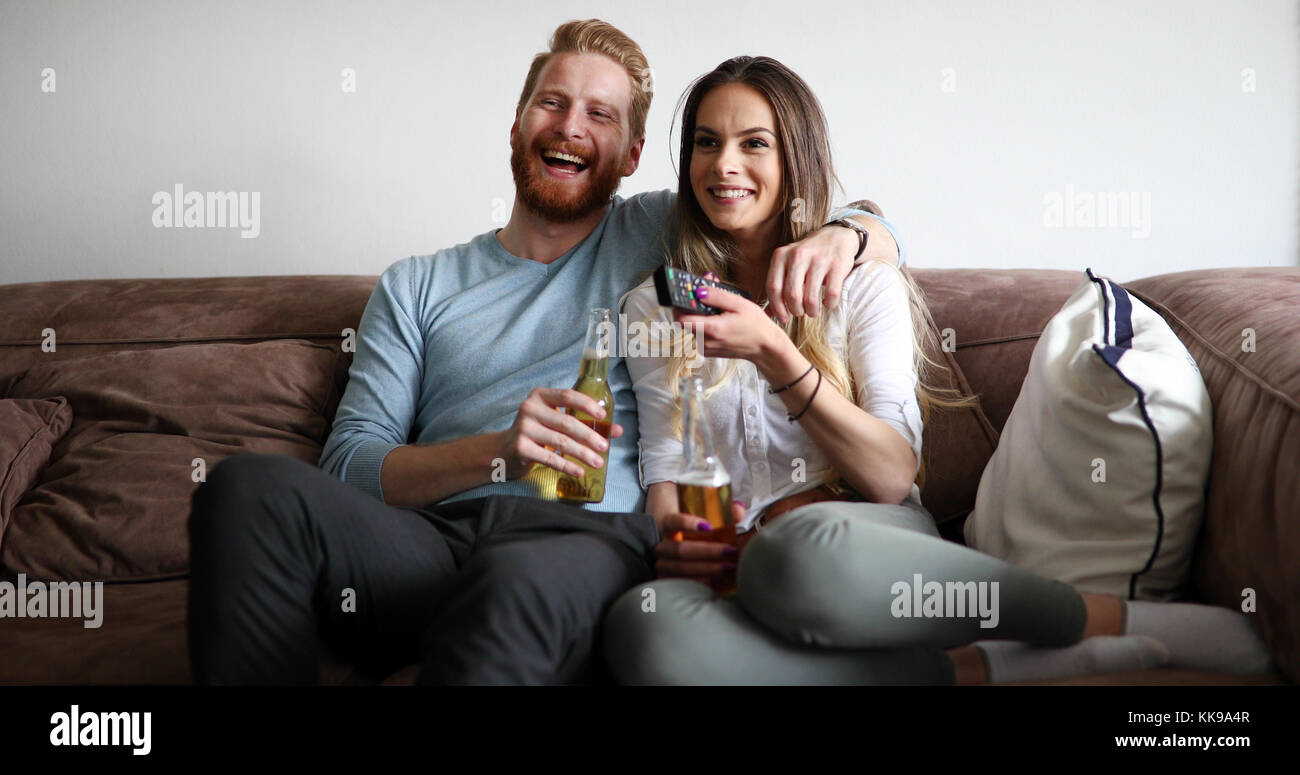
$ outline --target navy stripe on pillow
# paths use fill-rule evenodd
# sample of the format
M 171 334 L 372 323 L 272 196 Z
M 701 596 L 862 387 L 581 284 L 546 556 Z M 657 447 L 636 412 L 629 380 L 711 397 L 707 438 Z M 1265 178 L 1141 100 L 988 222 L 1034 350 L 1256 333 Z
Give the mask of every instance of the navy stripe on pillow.
M 1163 537 L 1165 521 L 1160 501 L 1163 476 L 1163 451 L 1160 437 L 1148 412 L 1145 391 L 1137 384 L 1128 378 L 1119 367 L 1120 358 L 1131 349 L 1133 335 L 1131 298 L 1121 286 L 1108 280 L 1098 278 L 1087 268 L 1088 278 L 1098 285 L 1102 296 L 1105 339 L 1103 345 L 1093 344 L 1092 349 L 1113 371 L 1122 380 L 1135 391 L 1141 416 L 1153 439 L 1156 457 L 1156 475 L 1152 498 L 1157 524 L 1157 531 L 1152 549 L 1145 566 L 1139 571 L 1130 576 L 1128 599 L 1136 599 L 1136 587 L 1139 577 L 1150 570 L 1159 552 Z M 1113 309 L 1114 317 L 1114 342 L 1110 339 L 1111 329 L 1109 323 Z
M 1132 303 L 1128 294 L 1121 286 L 1106 279 L 1106 284 L 1110 289 L 1115 301 L 1115 339 L 1114 344 L 1118 347 L 1125 349 L 1130 349 L 1133 335 L 1132 322 Z
M 1125 349 L 1130 349 L 1133 335 L 1132 322 L 1132 301 L 1123 287 L 1107 279 L 1096 277 L 1089 268 L 1085 270 L 1089 279 L 1099 286 L 1103 302 L 1103 343 Z M 1112 328 L 1112 317 L 1115 323 Z

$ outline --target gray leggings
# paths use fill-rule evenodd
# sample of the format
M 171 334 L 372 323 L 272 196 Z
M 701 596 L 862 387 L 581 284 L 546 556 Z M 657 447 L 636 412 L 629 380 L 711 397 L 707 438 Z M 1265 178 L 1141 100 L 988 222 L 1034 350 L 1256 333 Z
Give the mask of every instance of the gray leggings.
M 814 503 L 793 510 L 752 539 L 740 558 L 737 593 L 723 598 L 695 580 L 662 579 L 627 590 L 610 609 L 604 626 L 606 658 L 618 681 L 634 684 L 952 684 L 954 667 L 942 649 L 988 639 L 1024 641 L 1041 646 L 1066 646 L 1080 641 L 1086 620 L 1084 601 L 1069 584 L 1043 578 L 940 537 L 932 517 L 922 506 L 910 500 L 902 505 L 837 502 Z

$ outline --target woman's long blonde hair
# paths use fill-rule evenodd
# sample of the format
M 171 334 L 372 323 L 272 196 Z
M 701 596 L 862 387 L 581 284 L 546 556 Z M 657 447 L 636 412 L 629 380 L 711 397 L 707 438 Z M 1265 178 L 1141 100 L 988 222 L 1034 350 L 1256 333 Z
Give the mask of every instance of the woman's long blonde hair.
M 705 96 L 713 89 L 727 83 L 743 83 L 763 94 L 772 107 L 781 154 L 782 176 L 781 200 L 790 208 L 789 217 L 780 219 L 779 245 L 799 241 L 826 222 L 829 214 L 832 185 L 840 185 L 833 171 L 827 123 L 821 105 L 807 84 L 795 73 L 771 57 L 740 56 L 728 60 L 695 81 L 677 105 L 682 117 L 674 227 L 669 236 L 667 264 L 700 276 L 711 271 L 725 282 L 735 282 L 734 267 L 744 259 L 732 237 L 712 224 L 699 205 L 689 178 L 698 110 Z M 969 406 L 975 399 L 933 384 L 933 377 L 948 368 L 926 356 L 922 344 L 929 331 L 923 294 L 910 275 L 891 263 L 878 262 L 896 272 L 908 290 L 913 332 L 914 365 L 919 378 L 916 393 L 923 421 L 927 421 L 933 407 Z M 830 386 L 857 406 L 853 380 L 844 355 L 833 348 L 827 340 L 828 315 L 794 317 L 782 327 L 803 356 L 819 369 Z M 674 433 L 679 439 L 683 433 L 679 381 L 703 363 L 691 356 L 697 351 L 689 341 L 669 359 L 669 383 L 677 401 L 672 420 Z M 736 374 L 738 363 L 731 359 L 706 392 L 709 396 Z M 854 203 L 880 215 L 874 203 Z M 924 464 L 916 480 L 924 484 Z

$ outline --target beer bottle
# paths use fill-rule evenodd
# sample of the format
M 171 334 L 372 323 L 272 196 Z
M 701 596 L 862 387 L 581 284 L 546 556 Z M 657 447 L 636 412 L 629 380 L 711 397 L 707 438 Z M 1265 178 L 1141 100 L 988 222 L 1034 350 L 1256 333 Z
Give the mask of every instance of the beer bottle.
M 734 543 L 735 527 L 732 513 L 731 484 L 730 476 L 716 454 L 705 409 L 705 386 L 703 378 L 696 376 L 683 377 L 680 383 L 680 393 L 683 404 L 683 436 L 684 458 L 683 467 L 676 481 L 680 512 L 696 515 L 710 524 L 711 531 L 692 534 L 691 539 Z
M 593 398 L 605 411 L 605 418 L 598 420 L 579 410 L 571 411 L 575 417 L 607 440 L 610 436 L 615 408 L 613 395 L 608 382 L 609 360 L 612 330 L 610 309 L 597 308 L 590 311 L 578 377 L 572 389 Z M 603 461 L 599 468 L 592 468 L 583 461 L 568 455 L 566 459 L 581 466 L 584 471 L 583 477 L 575 477 L 536 462 L 524 477 L 537 484 L 539 497 L 575 502 L 598 502 L 603 501 L 608 457 L 608 449 L 601 453 Z

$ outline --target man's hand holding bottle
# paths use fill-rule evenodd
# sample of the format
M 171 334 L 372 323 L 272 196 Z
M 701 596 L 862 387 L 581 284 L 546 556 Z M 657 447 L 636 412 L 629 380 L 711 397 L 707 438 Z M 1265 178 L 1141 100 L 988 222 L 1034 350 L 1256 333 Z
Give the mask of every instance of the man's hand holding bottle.
M 535 388 L 522 403 L 513 424 L 502 436 L 500 455 L 506 462 L 506 476 L 511 479 L 522 477 L 536 463 L 573 476 L 581 476 L 585 473 L 581 466 L 566 459 L 565 455 L 584 460 L 597 469 L 605 464 L 603 455 L 609 448 L 609 442 L 591 427 L 582 423 L 572 412 L 580 411 L 597 418 L 604 418 L 606 413 L 595 399 L 572 389 Z M 620 424 L 612 424 L 610 439 L 621 437 L 623 430 Z

